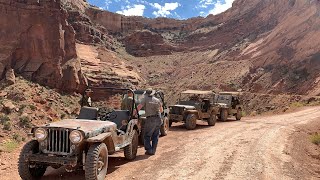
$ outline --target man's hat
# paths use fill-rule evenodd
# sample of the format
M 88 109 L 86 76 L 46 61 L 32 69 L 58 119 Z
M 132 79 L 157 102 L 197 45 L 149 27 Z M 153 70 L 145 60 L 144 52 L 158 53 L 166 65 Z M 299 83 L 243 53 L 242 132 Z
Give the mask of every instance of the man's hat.
M 152 96 L 157 92 L 151 88 L 149 88 L 146 90 L 146 94 L 150 96 Z

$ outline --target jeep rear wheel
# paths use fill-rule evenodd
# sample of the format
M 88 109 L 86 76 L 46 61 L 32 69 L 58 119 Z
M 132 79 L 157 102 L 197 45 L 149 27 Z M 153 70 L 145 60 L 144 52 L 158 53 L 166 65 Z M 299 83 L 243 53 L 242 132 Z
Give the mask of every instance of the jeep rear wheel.
M 39 179 L 43 176 L 46 170 L 47 166 L 44 165 L 32 164 L 28 161 L 28 155 L 34 154 L 39 152 L 39 145 L 38 141 L 34 140 L 33 140 L 24 145 L 24 146 L 20 154 L 20 156 L 18 162 L 18 171 L 21 178 L 22 179 L 24 180 Z
M 163 124 L 162 124 L 160 129 L 161 135 L 162 136 L 166 136 L 168 134 L 169 130 L 169 121 L 168 117 L 164 117 Z
M 208 120 L 208 125 L 211 126 L 215 126 L 216 121 L 217 117 L 216 119 L 216 114 L 215 113 L 211 113 L 210 118 Z
M 104 180 L 107 173 L 108 163 L 108 151 L 107 146 L 103 143 L 98 143 L 91 145 L 88 151 L 85 164 L 85 179 L 88 180 Z
M 236 117 L 235 115 L 236 119 L 237 120 L 241 120 L 242 116 L 242 111 L 243 110 L 239 109 L 237 111 Z
M 138 134 L 136 130 L 135 131 L 134 129 L 133 134 L 134 132 L 132 140 L 130 144 L 124 148 L 124 155 L 127 160 L 132 160 L 136 158 L 137 151 L 138 147 L 139 139 Z
M 186 128 L 186 129 L 191 130 L 195 129 L 196 127 L 196 123 L 197 119 L 195 115 L 196 114 L 189 114 L 186 119 L 186 124 L 185 122 Z
M 221 121 L 225 122 L 227 120 L 228 116 L 228 110 L 226 109 L 222 109 L 220 113 Z

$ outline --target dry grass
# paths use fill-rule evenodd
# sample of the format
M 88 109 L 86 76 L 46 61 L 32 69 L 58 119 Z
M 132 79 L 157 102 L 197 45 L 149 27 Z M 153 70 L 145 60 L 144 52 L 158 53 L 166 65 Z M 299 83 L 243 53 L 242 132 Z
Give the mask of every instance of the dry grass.
M 9 153 L 14 151 L 15 149 L 19 147 L 19 143 L 17 141 L 13 140 L 7 140 L 3 142 L 0 144 L 0 152 L 9 152 Z
M 317 144 L 315 145 L 320 145 L 320 134 L 317 133 L 313 135 L 310 137 L 312 143 Z

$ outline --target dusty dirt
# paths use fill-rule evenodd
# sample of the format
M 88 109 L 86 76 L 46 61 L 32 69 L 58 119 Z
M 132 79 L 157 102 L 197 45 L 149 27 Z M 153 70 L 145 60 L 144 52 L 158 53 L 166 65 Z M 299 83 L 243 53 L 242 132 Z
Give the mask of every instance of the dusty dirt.
M 137 160 L 131 162 L 125 161 L 122 153 L 115 154 L 110 158 L 107 179 L 316 179 L 320 178 L 319 170 L 316 169 L 316 164 L 309 163 L 309 159 L 301 160 L 292 157 L 296 151 L 297 143 L 293 137 L 298 130 L 309 123 L 313 123 L 313 126 L 319 126 L 320 114 L 320 107 L 309 107 L 297 112 L 282 115 L 248 118 L 239 121 L 229 120 L 231 121 L 217 123 L 215 127 L 210 127 L 200 122 L 196 130 L 188 131 L 180 124 L 174 124 L 169 135 L 160 139 L 158 151 L 155 156 L 145 156 L 143 148 L 139 148 Z M 60 169 L 58 170 L 48 169 L 43 179 L 84 179 L 84 172 L 80 171 L 76 173 L 67 173 Z M 18 175 L 16 166 L 17 158 L 17 152 L 7 160 L 11 162 L 10 167 L 0 166 L 0 173 L 4 179 L 18 179 Z M 303 142 L 308 142 L 310 139 L 299 136 Z M 299 156 L 304 157 L 303 150 Z M 319 160 L 315 159 L 313 160 L 319 164 Z

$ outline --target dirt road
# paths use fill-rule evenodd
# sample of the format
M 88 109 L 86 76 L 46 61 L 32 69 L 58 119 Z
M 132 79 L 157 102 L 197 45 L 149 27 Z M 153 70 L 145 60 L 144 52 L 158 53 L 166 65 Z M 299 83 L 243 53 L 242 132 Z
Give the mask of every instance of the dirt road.
M 215 127 L 210 127 L 200 122 L 196 130 L 188 131 L 180 124 L 174 124 L 169 135 L 160 139 L 158 151 L 155 156 L 145 156 L 143 148 L 139 148 L 137 160 L 131 162 L 125 161 L 122 153 L 116 155 L 110 158 L 107 179 L 199 179 L 316 179 L 320 178 L 320 174 L 313 174 L 309 172 L 292 159 L 290 155 L 293 147 L 289 140 L 290 135 L 296 130 L 296 126 L 300 124 L 304 124 L 320 118 L 320 107 L 312 107 L 293 113 L 275 116 L 248 118 L 238 121 L 221 122 L 217 123 Z M 83 179 L 83 172 L 73 173 L 66 173 L 63 169 L 58 170 L 48 169 L 44 179 Z M 17 175 L 17 170 L 6 176 L 2 176 L 10 179 L 16 179 Z

